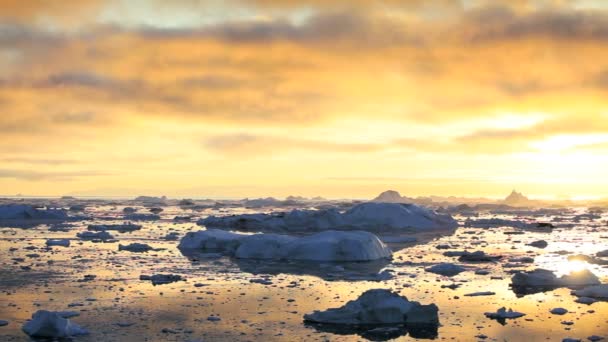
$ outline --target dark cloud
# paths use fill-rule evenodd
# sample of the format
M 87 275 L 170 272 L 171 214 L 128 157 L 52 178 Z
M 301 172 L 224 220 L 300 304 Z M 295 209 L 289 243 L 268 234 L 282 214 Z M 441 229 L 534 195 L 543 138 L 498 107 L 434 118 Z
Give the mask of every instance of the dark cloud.
M 347 42 L 375 46 L 385 46 L 411 44 L 421 44 L 422 40 L 411 35 L 401 23 L 388 17 L 376 17 L 363 14 L 356 11 L 348 11 L 335 13 L 318 13 L 313 15 L 301 24 L 296 24 L 286 19 L 279 18 L 266 21 L 234 21 L 195 28 L 184 28 L 174 29 L 147 27 L 136 30 L 144 37 L 156 39 L 217 39 L 237 43 L 254 43 L 280 41 L 290 41 L 300 43 L 329 43 L 333 44 Z
M 486 42 L 539 37 L 568 40 L 591 40 L 608 41 L 608 14 L 604 11 L 596 11 L 569 9 L 555 10 L 551 9 L 522 13 L 518 13 L 506 7 L 488 7 L 475 10 L 465 15 L 464 20 L 465 27 L 469 27 L 468 34 L 471 42 Z

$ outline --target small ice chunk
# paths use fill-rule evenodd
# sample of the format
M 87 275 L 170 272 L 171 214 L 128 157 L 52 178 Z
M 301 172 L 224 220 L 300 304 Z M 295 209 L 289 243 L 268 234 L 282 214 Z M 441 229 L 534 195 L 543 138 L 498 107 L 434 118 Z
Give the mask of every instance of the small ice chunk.
M 105 231 L 112 230 L 122 232 L 130 232 L 138 230 L 139 230 L 143 227 L 140 225 L 134 224 L 130 222 L 126 222 L 128 223 L 121 224 L 117 224 L 95 225 L 89 225 L 87 229 L 87 230 L 92 231 Z
M 539 240 L 532 242 L 527 245 L 532 246 L 537 248 L 541 248 L 542 249 L 547 247 L 548 245 L 547 241 L 543 240 Z
M 115 238 L 111 234 L 106 231 L 93 232 L 91 231 L 85 231 L 77 234 L 77 237 L 83 240 L 100 240 L 104 241 L 108 240 L 112 240 Z
M 485 252 L 481 251 L 477 251 L 473 252 L 466 252 L 461 255 L 458 260 L 461 262 L 491 262 L 496 261 L 502 258 L 501 256 L 487 255 Z
M 525 314 L 520 312 L 514 311 L 512 309 L 508 309 L 508 310 L 504 307 L 503 307 L 494 312 L 488 312 L 484 313 L 485 316 L 491 319 L 513 319 L 525 316 Z
M 463 295 L 466 296 L 472 297 L 475 296 L 489 296 L 494 295 L 497 293 L 490 291 L 484 291 L 482 292 L 477 292 L 465 294 Z
M 446 276 L 450 276 L 448 277 L 454 276 L 467 270 L 463 267 L 455 264 L 449 263 L 441 263 L 427 268 L 426 267 L 425 271 Z
M 70 240 L 68 239 L 47 239 L 46 242 L 46 246 L 50 247 L 54 246 L 69 247 L 70 245 Z
M 162 238 L 163 240 L 170 241 L 174 241 L 179 240 L 180 234 L 177 232 L 170 232 Z
M 123 250 L 132 252 L 136 253 L 140 253 L 147 252 L 154 249 L 152 247 L 146 244 L 140 243 L 132 243 L 128 245 L 125 245 L 119 244 L 118 249 L 119 251 L 123 251 Z
M 140 280 L 150 280 L 154 286 L 159 285 L 168 284 L 174 282 L 181 281 L 182 279 L 183 278 L 179 275 L 167 274 L 156 274 L 151 276 L 143 275 L 140 276 Z
M 555 308 L 551 310 L 550 309 L 550 313 L 557 315 L 563 315 L 569 312 L 568 311 L 568 310 L 564 308 Z

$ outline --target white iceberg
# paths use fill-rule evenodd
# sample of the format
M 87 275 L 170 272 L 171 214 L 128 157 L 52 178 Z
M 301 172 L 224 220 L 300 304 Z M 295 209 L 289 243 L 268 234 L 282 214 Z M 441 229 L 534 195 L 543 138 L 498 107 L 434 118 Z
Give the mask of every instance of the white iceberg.
M 389 290 L 381 289 L 373 289 L 365 292 L 357 299 L 349 302 L 344 306 L 340 308 L 329 309 L 325 311 L 317 311 L 304 315 L 304 320 L 308 322 L 331 324 L 358 325 L 389 324 L 415 324 L 419 323 L 430 324 L 438 324 L 438 309 L 435 304 L 423 305 L 417 302 L 410 301 L 406 298 Z
M 240 240 L 247 235 L 245 235 L 214 229 L 195 232 L 188 232 L 181 240 L 178 249 L 183 250 L 196 250 L 208 252 L 218 252 L 232 255 L 240 245 Z
M 40 310 L 33 314 L 32 319 L 23 325 L 22 330 L 28 335 L 32 337 L 51 338 L 67 338 L 73 336 L 88 334 L 88 331 L 73 323 L 68 319 L 64 318 L 60 313 L 43 310 Z
M 359 204 L 341 214 L 337 209 L 313 210 L 294 210 L 288 213 L 260 214 L 249 214 L 220 217 L 211 216 L 198 221 L 198 225 L 203 225 L 209 228 L 230 229 L 246 231 L 284 232 L 291 232 L 335 230 L 363 230 L 375 232 L 394 231 L 424 231 L 456 228 L 458 224 L 451 216 L 439 214 L 431 210 L 412 204 L 390 203 L 379 203 L 369 202 Z
M 270 234 L 257 234 L 255 235 L 249 236 L 241 240 L 239 247 L 235 250 L 235 257 L 245 259 L 279 259 L 285 252 L 286 245 L 295 240 L 297 240 L 297 238 L 284 235 Z
M 240 234 L 213 229 L 211 230 L 187 233 L 178 246 L 179 250 L 186 251 L 217 252 L 243 259 L 265 259 L 323 261 L 367 261 L 392 258 L 392 251 L 374 235 L 368 232 L 360 231 L 327 231 L 303 237 L 295 237 L 273 234 L 258 234 L 252 235 Z

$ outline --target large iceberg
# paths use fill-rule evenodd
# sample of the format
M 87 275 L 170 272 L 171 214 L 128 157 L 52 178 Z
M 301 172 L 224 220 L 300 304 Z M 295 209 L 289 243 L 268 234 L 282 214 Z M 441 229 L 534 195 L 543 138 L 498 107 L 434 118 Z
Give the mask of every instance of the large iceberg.
M 220 217 L 211 216 L 207 218 L 199 220 L 198 224 L 211 228 L 251 231 L 276 232 L 293 232 L 335 230 L 363 230 L 377 232 L 410 231 L 424 231 L 456 228 L 458 224 L 451 216 L 439 214 L 431 210 L 413 204 L 368 202 L 359 204 L 341 214 L 337 209 L 313 210 L 295 210 L 286 213 L 260 214 L 249 214 Z
M 381 289 L 373 289 L 365 292 L 356 300 L 350 301 L 340 308 L 329 309 L 325 311 L 316 311 L 312 313 L 304 315 L 304 320 L 308 322 L 331 324 L 356 325 L 409 324 L 438 324 L 438 309 L 435 304 L 423 305 L 417 302 L 410 301 L 406 298 L 389 290 Z
M 188 252 L 192 251 L 221 253 L 243 259 L 261 259 L 346 262 L 355 261 L 367 261 L 392 258 L 392 251 L 374 235 L 368 232 L 360 231 L 326 231 L 304 237 L 295 237 L 273 234 L 258 234 L 252 235 L 240 234 L 212 229 L 210 230 L 188 233 L 181 239 L 178 249 Z

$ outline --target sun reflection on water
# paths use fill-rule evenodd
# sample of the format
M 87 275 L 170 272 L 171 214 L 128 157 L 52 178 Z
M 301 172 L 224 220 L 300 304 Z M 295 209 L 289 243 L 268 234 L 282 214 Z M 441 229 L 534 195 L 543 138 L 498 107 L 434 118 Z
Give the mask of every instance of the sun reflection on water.
M 588 262 L 580 260 L 564 260 L 556 264 L 556 272 L 560 275 L 566 275 L 575 272 L 579 272 L 584 270 L 588 270 L 590 266 Z

